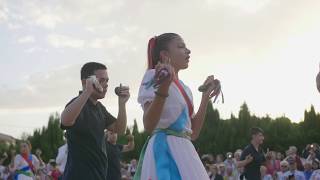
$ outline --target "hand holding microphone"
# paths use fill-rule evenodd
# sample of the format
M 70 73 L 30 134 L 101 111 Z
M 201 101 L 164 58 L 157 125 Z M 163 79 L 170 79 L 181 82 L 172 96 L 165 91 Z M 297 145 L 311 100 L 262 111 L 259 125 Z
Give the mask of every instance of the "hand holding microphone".
M 114 89 L 115 94 L 119 97 L 119 103 L 126 103 L 128 100 L 130 96 L 129 89 L 129 87 L 127 86 L 122 86 L 122 84 L 119 85 L 119 86 Z
M 154 83 L 154 87 L 157 88 L 160 86 L 165 86 L 169 87 L 172 81 L 174 76 L 174 72 L 173 68 L 170 64 L 170 58 L 166 58 L 161 64 L 160 62 L 155 66 L 155 70 Z
M 212 75 L 208 77 L 204 83 L 204 84 L 199 87 L 198 90 L 206 95 L 210 98 L 215 97 L 213 101 L 215 103 L 219 95 L 221 94 L 222 98 L 222 103 L 224 103 L 224 98 L 223 94 L 221 90 L 221 84 L 219 80 L 214 78 L 214 76 Z
M 129 90 L 130 89 L 126 86 L 122 86 L 121 82 L 120 85 L 114 89 L 116 95 L 119 96 L 126 96 L 126 94 L 122 92 Z
M 90 90 L 91 92 L 95 90 L 98 92 L 101 92 L 99 93 L 103 92 L 103 88 L 100 83 L 97 79 L 95 75 L 91 75 L 91 77 L 90 75 L 86 81 L 86 89 Z

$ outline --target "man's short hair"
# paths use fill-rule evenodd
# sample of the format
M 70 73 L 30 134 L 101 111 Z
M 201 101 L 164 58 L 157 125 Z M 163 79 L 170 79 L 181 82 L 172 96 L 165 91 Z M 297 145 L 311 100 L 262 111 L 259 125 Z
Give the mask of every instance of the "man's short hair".
M 81 80 L 86 79 L 90 76 L 93 75 L 96 70 L 105 70 L 107 69 L 105 65 L 97 62 L 89 62 L 85 64 L 84 64 L 81 69 Z
M 264 134 L 264 132 L 261 128 L 257 127 L 253 127 L 252 129 L 251 127 L 251 135 L 256 135 L 260 133 Z

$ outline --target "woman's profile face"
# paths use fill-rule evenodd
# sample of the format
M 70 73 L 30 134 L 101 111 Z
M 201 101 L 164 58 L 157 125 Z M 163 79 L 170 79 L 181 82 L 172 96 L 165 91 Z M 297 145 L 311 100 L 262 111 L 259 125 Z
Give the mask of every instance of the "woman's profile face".
M 175 69 L 176 70 L 186 69 L 188 66 L 191 51 L 187 48 L 182 38 L 181 37 L 177 37 L 173 39 L 172 39 L 168 45 L 168 49 L 165 56 L 169 57 L 171 62 L 170 62 L 171 64 Z M 162 57 L 165 58 L 167 57 Z

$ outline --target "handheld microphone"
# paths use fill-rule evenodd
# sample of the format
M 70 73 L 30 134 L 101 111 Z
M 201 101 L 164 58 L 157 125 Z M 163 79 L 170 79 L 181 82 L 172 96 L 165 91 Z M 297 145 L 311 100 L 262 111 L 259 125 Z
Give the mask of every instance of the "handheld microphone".
M 97 79 L 95 75 L 92 75 L 89 77 L 90 79 L 93 83 L 94 88 L 99 92 L 103 92 L 103 88 Z
M 120 82 L 120 86 L 116 87 L 114 90 L 114 91 L 117 96 L 122 96 L 120 95 L 121 91 L 122 85 Z

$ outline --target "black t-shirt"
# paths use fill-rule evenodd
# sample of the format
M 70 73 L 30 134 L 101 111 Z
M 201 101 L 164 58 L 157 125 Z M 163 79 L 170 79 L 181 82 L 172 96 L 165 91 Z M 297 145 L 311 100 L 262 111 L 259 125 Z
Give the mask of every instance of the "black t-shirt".
M 82 109 L 73 126 L 67 127 L 61 124 L 61 128 L 67 130 L 68 153 L 67 162 L 63 176 L 63 180 L 107 180 L 107 158 L 104 132 L 105 128 L 112 124 L 112 123 L 116 121 L 116 118 L 112 116 L 99 101 L 96 105 L 90 100 L 88 100 Z M 67 106 L 74 100 L 77 98 L 72 99 L 67 105 Z
M 240 158 L 241 161 L 246 159 L 245 158 L 250 154 L 253 158 L 253 159 L 250 163 L 246 165 L 244 171 L 244 175 L 247 180 L 260 180 L 261 178 L 260 167 L 266 160 L 263 152 L 261 148 L 259 148 L 259 151 L 256 150 L 252 144 L 249 144 L 243 151 Z
M 217 174 L 216 173 L 214 180 L 223 180 L 223 177 L 221 175 Z M 210 179 L 212 179 L 213 175 L 212 176 L 211 174 Z
M 120 180 L 121 178 L 121 168 L 120 161 L 121 153 L 123 149 L 123 145 L 117 144 L 112 144 L 108 142 L 107 143 L 107 148 L 108 164 L 107 179 L 110 180 Z

